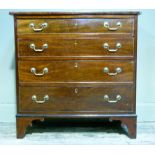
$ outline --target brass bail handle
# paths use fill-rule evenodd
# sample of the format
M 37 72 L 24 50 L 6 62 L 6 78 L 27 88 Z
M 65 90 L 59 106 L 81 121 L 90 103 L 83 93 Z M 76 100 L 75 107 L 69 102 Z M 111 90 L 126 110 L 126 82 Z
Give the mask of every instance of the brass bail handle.
M 118 67 L 115 69 L 115 72 L 110 72 L 110 69 L 108 67 L 104 67 L 103 70 L 103 72 L 111 76 L 114 76 L 122 72 L 122 68 Z
M 48 23 L 44 23 L 40 24 L 40 28 L 36 28 L 35 24 L 34 23 L 30 23 L 29 26 L 34 32 L 38 32 L 42 31 L 46 28 L 48 27 Z
M 104 22 L 104 27 L 110 31 L 115 31 L 119 29 L 121 29 L 119 28 L 123 25 L 122 24 L 121 22 L 117 22 L 116 25 L 116 27 L 110 27 L 110 26 L 109 22 L 105 21 L 107 22 Z
M 32 48 L 34 52 L 41 52 L 46 51 L 44 50 L 48 48 L 48 44 L 46 43 L 42 45 L 42 49 L 41 47 L 40 49 L 35 47 L 37 46 L 33 43 L 31 43 L 30 46 L 31 50 Z
M 104 95 L 104 101 L 107 101 L 109 103 L 116 103 L 121 100 L 122 96 L 121 98 L 121 95 L 117 94 L 119 95 L 117 95 L 115 100 L 110 100 L 109 96 L 108 95 Z
M 48 68 L 46 66 L 41 73 L 37 73 L 37 69 L 34 67 L 33 66 L 30 70 L 32 74 L 33 73 L 35 76 L 42 76 L 48 73 Z
M 38 104 L 42 104 L 49 100 L 49 96 L 47 95 L 46 94 L 43 98 L 43 100 L 37 100 L 37 96 L 35 95 L 32 96 L 32 101 Z
M 104 43 L 103 46 L 104 49 L 107 49 L 107 51 L 112 53 L 116 52 L 122 47 L 121 43 L 116 43 L 115 47 L 117 47 L 113 49 L 111 48 L 110 47 L 108 43 Z

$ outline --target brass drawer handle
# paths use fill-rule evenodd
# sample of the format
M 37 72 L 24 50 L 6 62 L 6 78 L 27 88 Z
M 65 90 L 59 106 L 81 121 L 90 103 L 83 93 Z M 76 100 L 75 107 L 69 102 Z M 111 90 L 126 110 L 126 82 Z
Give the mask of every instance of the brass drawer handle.
M 48 68 L 44 68 L 42 72 L 43 73 L 36 73 L 36 69 L 37 68 L 33 67 L 29 70 L 35 75 L 38 76 L 42 76 L 48 73 Z
M 121 22 L 117 22 L 116 25 L 118 27 L 110 27 L 109 22 L 104 22 L 104 27 L 108 29 L 110 31 L 115 31 L 119 29 L 122 25 L 122 23 Z
M 31 27 L 34 32 L 39 32 L 46 28 L 47 28 L 48 24 L 47 23 L 43 23 L 39 26 L 42 28 L 35 28 L 35 24 L 34 23 L 30 23 L 30 25 L 29 23 L 30 29 Z
M 36 52 L 42 52 L 46 49 L 48 48 L 48 44 L 44 44 L 42 45 L 42 49 L 36 49 L 36 47 L 34 43 L 32 43 L 31 45 L 30 43 L 30 48 L 34 50 Z
M 109 74 L 107 75 L 113 76 L 118 74 L 122 72 L 122 68 L 118 67 L 115 69 L 115 73 L 110 73 L 110 71 L 108 67 L 104 67 L 103 70 L 103 72 Z
M 110 47 L 108 43 L 104 43 L 103 45 L 104 49 L 107 49 L 108 51 L 114 53 L 112 52 L 117 52 L 121 47 L 122 46 L 121 43 L 116 43 L 116 46 L 115 44 L 116 48 L 114 49 L 110 49 Z
M 115 100 L 110 100 L 108 95 L 104 95 L 104 101 L 107 101 L 109 103 L 116 103 L 121 100 L 122 96 L 121 98 L 121 95 L 117 95 Z
M 49 96 L 47 95 L 44 96 L 43 100 L 37 100 L 37 96 L 35 95 L 32 96 L 32 101 L 38 104 L 42 104 L 49 100 Z

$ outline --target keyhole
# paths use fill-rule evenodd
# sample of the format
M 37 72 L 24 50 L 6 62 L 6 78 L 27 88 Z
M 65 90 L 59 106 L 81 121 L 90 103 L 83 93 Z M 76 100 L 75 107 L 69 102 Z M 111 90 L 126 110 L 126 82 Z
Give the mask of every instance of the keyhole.
M 77 26 L 78 26 L 77 20 L 74 25 Z
M 78 68 L 78 63 L 75 63 L 74 67 L 77 68 Z
M 74 91 L 76 95 L 78 92 L 78 88 L 75 88 L 75 91 Z
M 74 45 L 77 46 L 77 44 L 78 44 L 76 40 L 75 39 Z

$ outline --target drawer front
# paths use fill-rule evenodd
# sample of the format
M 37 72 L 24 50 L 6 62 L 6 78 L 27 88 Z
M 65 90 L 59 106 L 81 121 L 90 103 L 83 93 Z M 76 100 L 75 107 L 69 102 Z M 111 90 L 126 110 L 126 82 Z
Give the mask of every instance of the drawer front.
M 104 61 L 100 60 L 94 61 L 95 60 L 90 60 L 88 61 L 20 61 L 18 62 L 19 66 L 19 82 L 41 83 L 46 82 L 99 82 L 133 82 L 134 72 L 134 61 L 127 61 L 129 60 L 123 61 L 106 60 Z
M 78 56 L 87 57 L 117 57 L 134 56 L 134 42 L 133 38 L 122 38 L 124 37 L 116 38 L 96 38 L 98 39 L 93 38 L 77 39 L 63 39 L 47 38 L 39 37 L 41 38 L 23 39 L 18 39 L 18 53 L 19 57 L 25 56 L 42 57 L 80 57 Z
M 132 112 L 134 108 L 134 93 L 133 86 L 131 85 L 126 85 L 128 86 L 122 85 L 114 85 L 116 86 L 100 87 L 45 87 L 20 87 L 19 90 L 19 111 L 22 112 L 42 113 L 46 114 L 49 113 L 62 111 L 67 112 L 71 111 L 82 112 L 97 112 L 110 113 L 108 112 L 115 113 Z
M 18 34 L 31 33 L 133 33 L 134 31 L 134 19 L 130 18 L 131 19 L 120 19 L 114 18 L 110 19 L 104 18 L 106 19 L 18 19 L 17 22 L 17 32 Z

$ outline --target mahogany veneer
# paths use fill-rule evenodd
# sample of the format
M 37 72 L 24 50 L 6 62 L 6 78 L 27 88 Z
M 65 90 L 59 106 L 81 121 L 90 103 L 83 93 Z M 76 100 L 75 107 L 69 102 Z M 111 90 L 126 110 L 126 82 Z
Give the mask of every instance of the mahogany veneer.
M 26 128 L 31 125 L 34 120 L 44 121 L 46 117 L 55 118 L 98 118 L 102 119 L 107 118 L 111 121 L 116 120 L 120 120 L 123 126 L 128 128 L 128 136 L 132 138 L 136 138 L 136 74 L 137 48 L 137 16 L 140 12 L 63 12 L 35 12 L 33 13 L 15 12 L 10 14 L 14 15 L 15 31 L 16 58 L 17 102 L 17 138 L 22 138 L 25 136 Z

